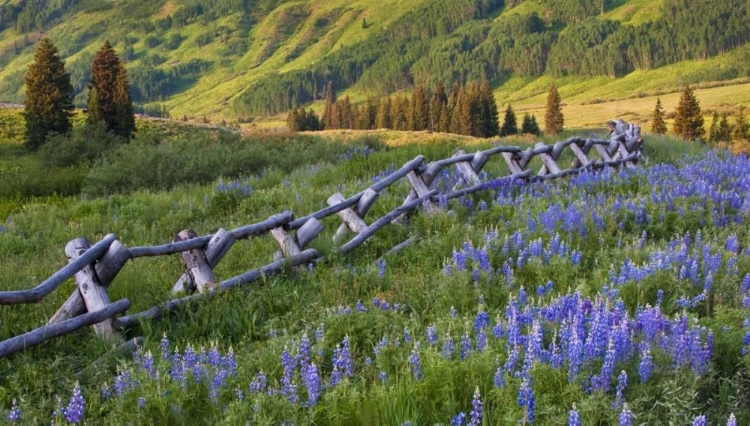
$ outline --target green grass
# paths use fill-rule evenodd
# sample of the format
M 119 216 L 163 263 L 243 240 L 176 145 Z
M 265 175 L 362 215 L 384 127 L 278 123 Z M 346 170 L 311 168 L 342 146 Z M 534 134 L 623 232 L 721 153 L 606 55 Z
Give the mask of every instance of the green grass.
M 442 267 L 464 240 L 480 245 L 485 231 L 495 229 L 502 238 L 518 230 L 549 240 L 547 234 L 526 230 L 526 218 L 519 211 L 540 212 L 556 202 L 568 203 L 585 194 L 563 181 L 550 183 L 550 197 L 527 197 L 517 206 L 494 204 L 490 192 L 474 196 L 472 209 L 457 201 L 433 217 L 414 216 L 407 227 L 388 226 L 350 256 L 332 254 L 332 236 L 340 221 L 336 216 L 323 220 L 326 229 L 311 245 L 329 258 L 309 273 L 286 272 L 220 296 L 210 302 L 198 302 L 168 318 L 127 329 L 125 337 L 144 336 L 147 348 L 158 358 L 160 340 L 166 333 L 173 348 L 218 346 L 224 354 L 232 346 L 240 372 L 212 403 L 207 386 L 192 384 L 184 391 L 166 376 L 169 366 L 157 359 L 161 379 L 156 381 L 136 369 L 133 373 L 142 386 L 126 396 L 104 401 L 98 395 L 104 381 L 112 388 L 117 366 L 134 367 L 125 357 L 91 370 L 80 381 L 87 404 L 85 415 L 90 423 L 235 424 L 249 420 L 261 424 L 399 424 L 410 419 L 415 424 L 446 422 L 459 411 L 469 412 L 472 392 L 479 385 L 486 408 L 485 424 L 516 424 L 523 414 L 516 403 L 519 381 L 509 378 L 508 388 L 496 389 L 491 385 L 498 358 L 503 363 L 506 352 L 500 344 L 463 362 L 442 360 L 440 350 L 422 349 L 423 381 L 413 380 L 407 360 L 411 345 L 388 346 L 370 367 L 363 364 L 383 335 L 401 339 L 407 326 L 416 340 L 423 341 L 426 327 L 435 322 L 442 335 L 449 329 L 455 339 L 471 327 L 480 293 L 493 322 L 496 314 L 502 316 L 508 297 L 524 284 L 531 294 L 537 285 L 553 279 L 557 294 L 576 287 L 585 295 L 598 294 L 613 261 L 617 266 L 626 256 L 637 263 L 647 260 L 637 246 L 642 230 L 649 232 L 645 250 L 664 248 L 670 237 L 699 230 L 716 251 L 729 234 L 737 234 L 744 248 L 749 236 L 742 225 L 722 227 L 701 223 L 698 213 L 653 222 L 643 229 L 628 215 L 620 228 L 615 217 L 606 217 L 606 230 L 583 237 L 561 234 L 584 253 L 584 267 L 576 268 L 558 260 L 519 268 L 511 291 L 495 277 L 473 284 L 470 272 L 443 277 Z M 372 176 L 423 153 L 428 160 L 448 157 L 457 149 L 487 148 L 489 142 L 439 139 L 427 144 L 404 144 L 340 162 L 336 154 L 320 154 L 317 165 L 304 165 L 288 172 L 274 170 L 239 180 L 255 189 L 250 195 L 219 192 L 215 182 L 208 185 L 181 184 L 168 191 L 143 190 L 101 198 L 55 197 L 27 201 L 13 213 L 0 237 L 0 289 L 31 288 L 64 264 L 63 246 L 78 235 L 94 240 L 112 231 L 128 246 L 165 243 L 180 229 L 192 228 L 202 235 L 255 222 L 288 208 L 300 216 L 319 209 L 334 191 L 349 196 L 372 184 Z M 722 367 L 721 360 L 738 364 L 744 314 L 735 295 L 740 277 L 716 276 L 717 294 L 728 294 L 713 316 L 703 319 L 699 309 L 690 313 L 716 332 L 716 361 L 712 375 L 694 380 L 691 372 L 668 373 L 668 362 L 657 360 L 664 370 L 649 384 L 638 384 L 636 364 L 617 364 L 632 375 L 625 397 L 640 421 L 652 424 L 675 421 L 707 411 L 718 422 L 734 410 L 744 422 L 750 418 L 742 406 L 740 378 L 748 369 L 741 364 Z M 25 424 L 47 423 L 58 394 L 66 404 L 75 379 L 73 375 L 109 349 L 87 329 L 1 360 L 0 407 L 9 408 L 13 398 L 19 398 Z M 281 351 L 324 324 L 326 342 L 313 345 L 324 353 L 313 357 L 329 381 L 331 350 L 349 335 L 358 375 L 324 392 L 316 409 L 294 407 L 278 396 L 250 395 L 246 389 L 257 371 L 264 370 L 271 386 L 279 387 Z M 564 424 L 569 410 L 576 402 L 587 425 L 615 423 L 617 412 L 611 409 L 613 394 L 587 394 L 576 384 L 569 384 L 565 373 L 540 366 L 533 372 L 538 424 Z M 178 256 L 134 260 L 126 265 L 110 288 L 111 300 L 129 298 L 133 313 L 170 298 L 169 289 L 183 270 Z M 75 286 L 69 281 L 39 304 L 0 309 L 0 340 L 44 324 Z M 238 242 L 215 270 L 221 280 L 269 262 L 277 246 L 269 236 Z M 673 302 L 683 292 L 693 289 L 667 272 L 638 284 L 627 284 L 622 291 L 631 314 L 637 300 L 652 303 L 657 288 L 666 289 L 665 313 L 676 314 Z M 647 138 L 648 164 L 685 162 L 685 155 L 706 156 L 703 147 L 667 139 Z M 616 196 L 647 200 L 652 191 L 643 179 L 605 181 L 596 189 L 610 206 Z M 369 222 L 401 204 L 410 187 L 400 182 L 384 192 L 367 217 Z M 352 307 L 360 299 L 370 308 L 373 295 L 403 306 L 399 312 L 337 313 L 339 305 Z M 397 243 L 416 233 L 422 235 L 421 242 L 386 260 L 385 273 L 379 278 L 373 260 Z M 493 157 L 485 171 L 496 176 L 507 172 L 501 158 Z M 687 208 L 697 201 L 675 197 L 676 205 Z M 379 370 L 389 373 L 386 385 L 376 381 Z M 236 400 L 235 386 L 246 393 L 246 402 Z M 739 264 L 742 275 L 750 270 L 744 256 Z M 647 204 L 649 214 L 659 215 L 658 205 Z M 458 319 L 447 316 L 452 305 L 458 312 Z M 139 409 L 137 395 L 145 398 L 145 408 Z M 485 212 L 477 207 L 482 200 L 490 205 Z M 654 410 L 654 398 L 666 405 Z M 398 140 L 398 135 L 385 135 L 385 139 Z M 525 146 L 529 141 L 509 140 Z M 675 403 L 683 409 L 669 411 Z M 700 399 L 690 392 L 702 391 Z

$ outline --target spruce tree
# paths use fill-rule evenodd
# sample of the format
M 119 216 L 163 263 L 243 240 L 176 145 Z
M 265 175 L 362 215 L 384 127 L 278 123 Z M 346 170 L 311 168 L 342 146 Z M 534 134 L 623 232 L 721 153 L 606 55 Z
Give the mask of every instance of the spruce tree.
M 553 83 L 550 88 L 547 99 L 545 118 L 545 134 L 552 135 L 556 135 L 562 133 L 564 126 L 564 117 L 562 112 L 560 96 L 555 84 Z
M 427 129 L 429 124 L 429 113 L 428 100 L 425 89 L 422 85 L 417 85 L 411 99 L 409 113 L 407 117 L 409 130 L 415 131 L 419 131 Z
M 450 133 L 450 113 L 448 107 L 446 103 L 442 103 L 439 115 L 439 120 L 437 126 L 437 131 L 445 133 Z
M 107 39 L 102 47 L 96 54 L 93 59 L 91 67 L 91 80 L 89 84 L 89 97 L 88 102 L 89 106 L 99 103 L 99 114 L 106 124 L 108 131 L 112 131 L 117 127 L 116 117 L 117 113 L 114 98 L 117 76 L 119 70 L 120 60 Z M 91 95 L 95 94 L 98 98 L 96 102 L 92 102 Z M 93 117 L 98 117 L 96 112 Z
M 115 109 L 115 126 L 113 130 L 115 134 L 128 139 L 132 137 L 136 129 L 133 106 L 129 91 L 129 83 L 126 71 L 121 61 L 118 65 L 118 70 L 115 82 L 115 88 L 113 96 L 113 102 Z
M 493 92 L 487 80 L 484 80 L 478 88 L 479 98 L 479 110 L 476 112 L 479 114 L 481 126 L 479 131 L 475 132 L 477 136 L 484 137 L 488 137 L 497 136 L 500 132 L 499 119 L 499 115 Z
M 737 111 L 734 128 L 732 134 L 732 139 L 735 141 L 744 141 L 748 140 L 749 136 L 748 134 L 749 132 L 747 121 L 745 115 L 745 110 L 744 106 L 740 106 Z
M 375 129 L 391 129 L 391 97 L 382 97 L 379 103 L 378 110 L 375 122 Z
M 340 128 L 347 129 L 353 129 L 354 125 L 353 121 L 353 117 L 350 99 L 348 94 L 347 94 L 338 109 L 339 117 Z
M 717 110 L 714 110 L 712 117 L 712 122 L 708 134 L 708 140 L 713 143 L 718 142 L 718 126 L 720 118 Z
M 288 128 L 292 131 L 300 131 L 300 122 L 299 111 L 297 107 L 294 107 L 289 113 L 287 117 L 287 124 Z
M 517 120 L 516 116 L 513 110 L 511 105 L 509 104 L 505 112 L 504 121 L 503 125 L 500 131 L 500 136 L 505 136 L 514 135 L 518 133 Z
M 725 112 L 721 114 L 721 119 L 718 124 L 716 134 L 717 132 L 717 142 L 730 142 L 733 130 L 733 126 L 729 123 L 728 118 L 728 113 Z
M 70 76 L 65 70 L 65 62 L 61 60 L 57 49 L 47 37 L 39 42 L 34 55 L 34 61 L 29 67 L 25 77 L 26 93 L 25 109 L 23 113 L 26 121 L 26 131 L 25 144 L 28 150 L 36 150 L 44 144 L 47 136 L 50 132 L 66 133 L 72 128 L 70 118 L 74 107 L 73 103 L 74 91 L 70 81 Z
M 698 101 L 689 85 L 686 85 L 683 89 L 679 103 L 676 110 L 674 126 L 674 132 L 679 136 L 688 140 L 694 140 L 703 136 L 704 132 L 703 126 L 704 121 Z
M 101 108 L 99 104 L 99 99 L 96 88 L 92 88 L 89 97 L 87 108 L 87 122 L 90 124 L 95 124 L 101 122 L 103 119 Z M 187 117 L 185 116 L 183 121 L 187 121 Z
M 522 123 L 522 127 L 520 133 L 525 134 L 529 134 L 539 136 L 541 132 L 537 123 L 534 115 L 527 113 L 524 116 Z
M 657 98 L 657 102 L 653 113 L 651 131 L 655 134 L 666 134 L 667 130 L 666 123 L 664 119 L 664 113 L 660 99 L 661 98 Z
M 319 119 L 315 112 L 312 108 L 308 110 L 306 122 L 307 126 L 306 130 L 313 131 L 320 131 L 321 127 Z

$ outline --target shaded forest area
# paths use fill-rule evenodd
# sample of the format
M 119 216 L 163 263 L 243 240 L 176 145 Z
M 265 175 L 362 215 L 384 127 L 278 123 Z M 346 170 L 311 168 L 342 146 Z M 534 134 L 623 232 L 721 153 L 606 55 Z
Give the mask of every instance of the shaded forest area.
M 418 83 L 433 87 L 440 83 L 449 86 L 454 82 L 480 81 L 484 79 L 497 83 L 511 76 L 534 77 L 546 73 L 556 76 L 603 76 L 618 77 L 639 69 L 650 69 L 685 60 L 703 59 L 723 53 L 750 41 L 748 2 L 744 0 L 693 1 L 687 0 L 665 0 L 659 19 L 636 26 L 604 19 L 598 15 L 622 3 L 604 0 L 543 0 L 545 12 L 541 14 L 515 15 L 493 20 L 502 9 L 516 7 L 524 1 L 481 0 L 442 0 L 406 14 L 382 33 L 354 46 L 346 47 L 322 60 L 311 69 L 269 75 L 241 95 L 234 107 L 240 114 L 273 115 L 312 101 L 323 99 L 326 81 L 333 81 L 337 91 L 356 85 L 360 90 L 376 96 L 402 90 L 410 90 Z M 717 70 L 712 79 L 727 79 L 750 74 L 750 56 L 726 70 Z

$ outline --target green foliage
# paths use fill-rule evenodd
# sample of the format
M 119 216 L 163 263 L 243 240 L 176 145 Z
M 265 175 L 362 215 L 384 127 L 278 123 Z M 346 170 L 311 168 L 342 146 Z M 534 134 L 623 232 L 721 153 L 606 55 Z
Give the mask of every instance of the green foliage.
M 39 154 L 44 165 L 49 169 L 83 166 L 87 168 L 91 167 L 98 158 L 118 144 L 124 142 L 117 136 L 108 132 L 104 123 L 100 121 L 95 124 L 87 124 L 78 127 L 69 135 L 54 135 L 48 138 L 47 143 L 40 149 Z
M 520 133 L 523 134 L 529 134 L 538 136 L 541 135 L 541 131 L 537 123 L 536 118 L 534 115 L 527 113 L 524 116 Z
M 705 131 L 703 127 L 704 123 L 704 119 L 698 101 L 689 85 L 686 85 L 683 89 L 679 103 L 676 110 L 674 125 L 674 133 L 687 140 L 694 140 L 702 137 Z
M 655 134 L 666 134 L 667 130 L 666 123 L 664 119 L 664 111 L 662 107 L 661 100 L 657 97 L 657 102 L 653 113 L 652 118 L 651 132 Z
M 564 117 L 562 111 L 561 99 L 558 90 L 553 82 L 548 92 L 545 115 L 545 134 L 552 135 L 557 135 L 562 133 L 564 125 Z
M 107 40 L 95 56 L 91 66 L 91 79 L 89 97 L 89 111 L 88 122 L 92 125 L 103 119 L 108 130 L 127 139 L 131 137 L 135 130 L 135 124 L 134 111 L 129 90 L 129 81 L 125 67 Z
M 26 147 L 30 150 L 37 150 L 43 145 L 48 134 L 52 132 L 65 133 L 71 129 L 70 117 L 74 107 L 72 102 L 74 94 L 69 75 L 65 70 L 65 62 L 61 60 L 57 49 L 48 38 L 44 38 L 39 43 L 34 56 L 34 61 L 25 77 L 26 91 L 26 101 L 24 113 L 26 128 Z

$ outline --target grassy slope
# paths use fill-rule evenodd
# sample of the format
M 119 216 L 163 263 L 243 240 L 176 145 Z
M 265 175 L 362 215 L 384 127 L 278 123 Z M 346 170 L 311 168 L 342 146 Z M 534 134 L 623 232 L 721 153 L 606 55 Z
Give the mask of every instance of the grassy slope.
M 219 119 L 225 115 L 232 99 L 264 75 L 305 68 L 341 46 L 354 44 L 387 27 L 389 22 L 427 1 L 367 0 L 344 1 L 300 0 L 282 4 L 254 25 L 249 36 L 250 42 L 246 53 L 238 57 L 223 57 L 223 45 L 216 39 L 206 46 L 198 47 L 195 42 L 199 35 L 210 32 L 223 25 L 232 28 L 238 19 L 236 15 L 223 17 L 206 26 L 196 23 L 160 34 L 165 39 L 176 32 L 185 38 L 179 48 L 167 53 L 159 47 L 148 53 L 167 57 L 162 67 L 199 57 L 212 62 L 214 66 L 192 85 L 165 102 L 174 117 L 207 115 L 210 119 Z M 566 124 L 572 127 L 598 126 L 602 121 L 614 116 L 642 122 L 648 118 L 655 102 L 653 94 L 675 93 L 683 82 L 709 82 L 717 70 L 729 65 L 736 56 L 750 54 L 750 47 L 746 47 L 706 61 L 689 61 L 653 70 L 635 72 L 617 80 L 606 77 L 556 79 L 565 103 Z M 127 36 L 140 39 L 134 46 L 137 56 L 131 65 L 138 65 L 147 49 L 144 41 L 146 34 L 128 30 L 114 24 L 122 7 L 117 5 L 113 10 L 85 14 L 79 13 L 51 30 L 48 35 L 67 46 L 87 30 L 98 25 L 107 28 L 103 33 L 86 41 L 86 47 L 66 59 L 70 64 L 86 53 L 93 53 L 104 39 L 120 40 Z M 546 91 L 553 78 L 545 76 L 540 78 L 512 78 L 496 89 L 496 97 L 501 107 L 511 101 L 519 111 L 539 114 L 544 106 Z M 737 86 L 700 90 L 699 96 L 705 109 L 749 105 L 747 80 L 724 83 Z M 605 18 L 619 20 L 627 24 L 638 25 L 659 15 L 659 2 L 645 0 L 629 0 L 605 14 Z M 0 80 L 13 76 L 32 59 L 32 49 L 28 48 L 0 69 Z M 526 2 L 517 7 L 504 11 L 496 20 L 515 14 L 543 13 L 538 3 Z M 0 33 L 0 53 L 22 38 L 7 31 Z M 256 123 L 262 127 L 283 127 L 283 116 Z M 153 17 L 160 17 L 177 7 L 175 2 L 169 2 Z M 664 95 L 665 108 L 670 111 L 676 102 L 676 96 Z M 355 90 L 348 92 L 354 102 L 364 101 L 365 95 Z M 368 28 L 362 29 L 362 18 L 367 20 Z M 22 95 L 23 87 L 18 87 L 18 94 Z M 597 103 L 595 108 L 586 105 Z

